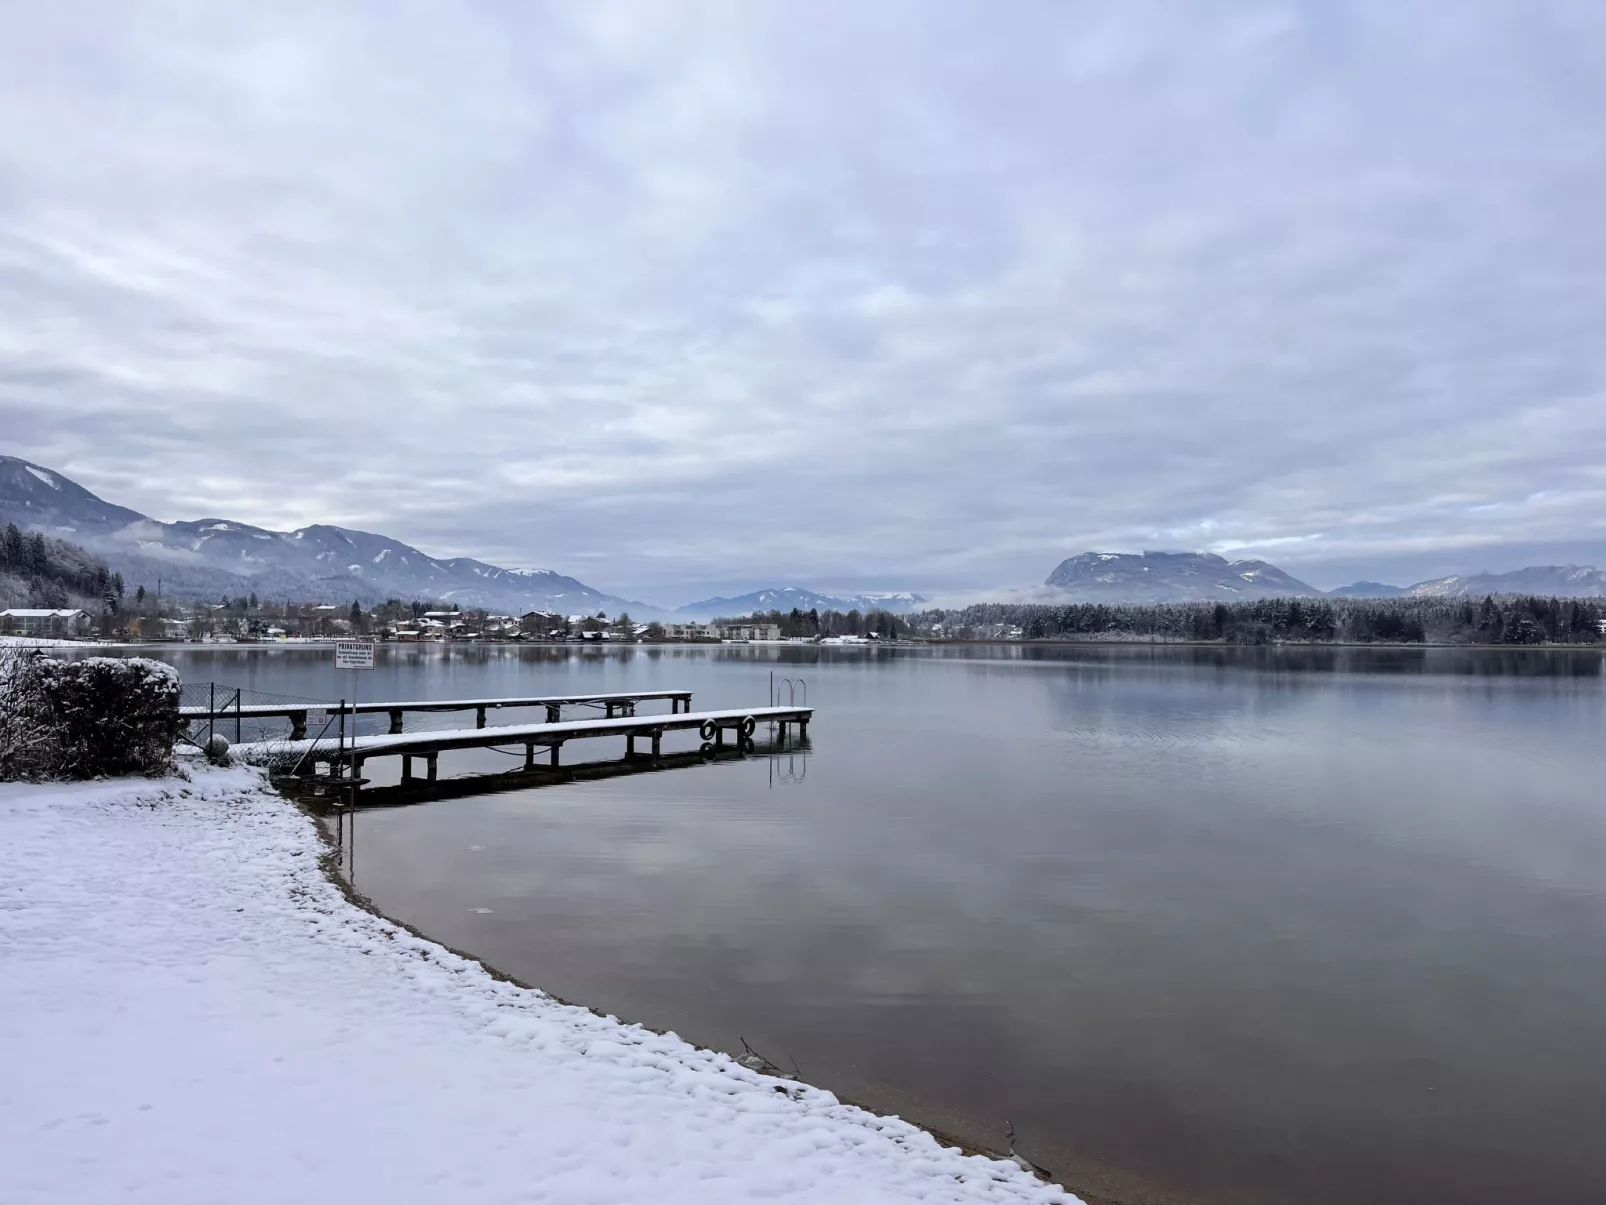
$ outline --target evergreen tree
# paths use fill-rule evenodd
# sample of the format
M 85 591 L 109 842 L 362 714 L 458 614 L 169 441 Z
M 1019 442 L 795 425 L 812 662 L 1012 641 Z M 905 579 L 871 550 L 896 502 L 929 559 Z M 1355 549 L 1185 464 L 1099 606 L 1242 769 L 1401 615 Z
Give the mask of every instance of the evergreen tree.
M 8 523 L 0 540 L 0 567 L 8 571 L 20 573 L 24 571 L 24 542 L 22 533 L 15 523 Z

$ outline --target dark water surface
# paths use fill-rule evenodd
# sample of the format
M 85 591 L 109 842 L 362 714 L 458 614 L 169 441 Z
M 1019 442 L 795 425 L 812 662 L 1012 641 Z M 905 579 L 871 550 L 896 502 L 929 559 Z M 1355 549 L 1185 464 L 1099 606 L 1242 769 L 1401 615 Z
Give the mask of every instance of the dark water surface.
M 364 697 L 417 698 L 686 686 L 699 708 L 763 703 L 770 673 L 801 674 L 818 709 L 809 752 L 365 812 L 357 820 L 355 881 L 384 911 L 555 994 L 722 1049 L 751 1045 L 844 1096 L 995 1147 L 1012 1118 L 1023 1150 L 1070 1186 L 1125 1201 L 1450 1203 L 1606 1202 L 1606 807 L 1602 803 L 1606 706 L 1600 652 L 996 648 L 870 651 L 732 646 L 720 649 L 392 648 L 363 683 Z M 347 692 L 327 650 L 175 651 L 184 676 L 329 698 Z M 442 770 L 509 767 L 483 752 L 442 757 Z

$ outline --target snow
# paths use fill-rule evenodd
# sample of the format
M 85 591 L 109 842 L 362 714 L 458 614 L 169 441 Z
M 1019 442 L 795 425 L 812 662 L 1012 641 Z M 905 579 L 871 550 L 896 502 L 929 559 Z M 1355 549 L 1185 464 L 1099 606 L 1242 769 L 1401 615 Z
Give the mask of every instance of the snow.
M 48 472 L 30 465 L 25 465 L 25 470 L 46 485 L 59 490 L 61 486 L 54 476 Z
M 312 822 L 243 769 L 197 771 L 192 779 L 0 786 L 0 1125 L 8 1205 L 67 1201 L 279 1205 L 284 1201 L 557 1202 L 1075 1202 L 1006 1161 L 961 1155 L 908 1124 L 840 1104 L 829 1092 L 760 1075 L 729 1059 L 495 979 L 478 965 L 351 904 L 318 865 L 324 848 Z
M 41 637 L 0 635 L 0 647 L 72 647 L 81 648 L 94 642 Z

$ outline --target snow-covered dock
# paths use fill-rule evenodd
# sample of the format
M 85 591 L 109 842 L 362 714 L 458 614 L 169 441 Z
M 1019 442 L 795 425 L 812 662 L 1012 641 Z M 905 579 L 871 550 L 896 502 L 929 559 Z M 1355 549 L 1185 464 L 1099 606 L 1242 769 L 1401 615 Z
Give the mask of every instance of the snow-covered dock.
M 197 771 L 192 782 L 127 780 L 75 785 L 0 786 L 0 1157 L 7 1203 L 118 1202 L 182 1205 L 339 1201 L 487 1205 L 538 1202 L 612 1203 L 1075 1202 L 1007 1161 L 963 1155 L 906 1123 L 841 1104 L 828 1092 L 763 1076 L 716 1055 L 491 977 L 482 967 L 351 905 L 318 865 L 324 848 L 312 822 L 247 769 Z
M 401 756 L 403 783 L 412 780 L 412 758 L 421 757 L 426 763 L 428 781 L 437 778 L 438 754 L 447 750 L 523 745 L 527 769 L 536 767 L 536 748 L 548 749 L 549 766 L 559 766 L 562 746 L 570 740 L 625 737 L 628 755 L 634 756 L 637 739 L 649 740 L 652 759 L 660 758 L 664 733 L 695 729 L 703 739 L 722 746 L 728 733 L 737 743 L 750 739 L 757 723 L 775 723 L 783 736 L 792 725 L 805 737 L 813 708 L 788 706 L 619 717 L 607 719 L 425 731 L 341 739 L 327 737 L 301 740 L 249 742 L 235 746 L 233 754 L 248 763 L 284 765 L 325 763 L 360 780 L 364 762 L 380 756 Z
M 683 690 L 641 691 L 468 699 L 385 701 L 319 706 L 304 702 L 282 702 L 267 704 L 244 704 L 236 693 L 233 700 L 181 707 L 181 716 L 187 721 L 281 718 L 291 721 L 294 738 L 305 738 L 308 714 L 317 709 L 332 715 L 388 714 L 391 733 L 402 733 L 405 713 L 476 711 L 476 727 L 485 728 L 489 711 L 517 708 L 544 708 L 548 722 L 559 722 L 563 706 L 601 706 L 607 716 L 635 714 L 635 708 L 640 702 L 668 700 L 673 713 L 690 712 L 692 692 Z

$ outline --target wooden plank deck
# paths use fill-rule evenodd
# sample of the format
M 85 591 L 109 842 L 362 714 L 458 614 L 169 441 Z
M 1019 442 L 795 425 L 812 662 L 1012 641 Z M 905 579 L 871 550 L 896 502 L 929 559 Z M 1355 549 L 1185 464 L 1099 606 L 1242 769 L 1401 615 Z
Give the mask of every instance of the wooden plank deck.
M 524 745 L 526 768 L 536 768 L 536 748 L 549 750 L 548 766 L 559 766 L 561 746 L 572 740 L 623 736 L 627 743 L 627 756 L 634 755 L 638 738 L 650 740 L 652 759 L 660 758 L 663 733 L 696 729 L 704 740 L 723 748 L 729 733 L 738 746 L 751 738 L 757 723 L 778 723 L 782 737 L 794 724 L 800 737 L 806 736 L 812 707 L 762 707 L 702 712 L 684 712 L 599 719 L 364 736 L 341 742 L 330 738 L 254 742 L 238 744 L 231 752 L 245 761 L 308 764 L 324 763 L 347 770 L 353 779 L 360 779 L 363 764 L 374 757 L 399 756 L 403 759 L 402 783 L 412 781 L 412 758 L 422 757 L 427 766 L 427 781 L 436 779 L 439 754 L 444 751 L 510 745 Z
M 476 727 L 486 727 L 487 712 L 506 708 L 541 707 L 546 710 L 548 723 L 560 722 L 562 706 L 587 705 L 604 707 L 607 715 L 634 715 L 638 702 L 669 700 L 672 713 L 690 713 L 692 692 L 684 690 L 659 690 L 522 697 L 364 702 L 342 708 L 337 704 L 254 704 L 181 707 L 180 714 L 185 721 L 224 720 L 235 718 L 283 718 L 291 721 L 293 738 L 305 738 L 307 718 L 312 711 L 324 711 L 331 715 L 389 714 L 391 734 L 403 733 L 403 716 L 408 712 L 439 712 L 476 711 Z

